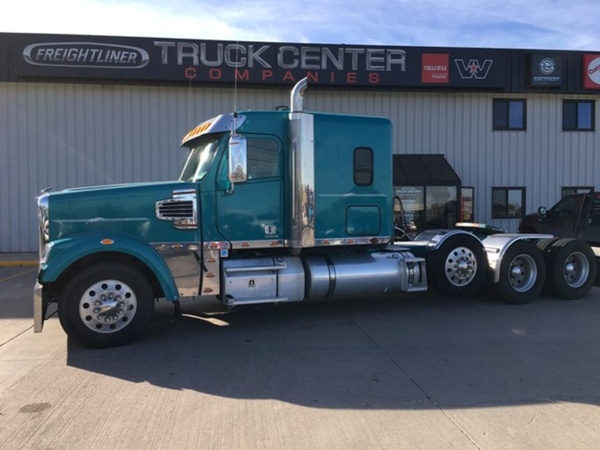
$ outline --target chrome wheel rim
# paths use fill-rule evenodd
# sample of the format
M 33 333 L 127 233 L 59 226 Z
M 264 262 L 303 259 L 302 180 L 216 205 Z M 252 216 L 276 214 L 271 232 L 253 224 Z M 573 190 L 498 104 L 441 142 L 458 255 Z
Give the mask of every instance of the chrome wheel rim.
M 82 323 L 91 330 L 98 333 L 114 333 L 126 327 L 134 317 L 137 310 L 137 299 L 135 294 L 131 287 L 119 280 L 108 279 L 100 281 L 87 288 L 81 298 L 79 304 L 79 312 Z
M 562 273 L 565 281 L 570 287 L 577 288 L 585 284 L 589 276 L 590 266 L 587 258 L 582 252 L 572 252 L 566 259 L 563 265 Z
M 508 272 L 510 284 L 515 291 L 520 292 L 526 292 L 532 288 L 536 281 L 537 277 L 537 265 L 534 259 L 530 255 L 522 254 L 514 258 L 511 263 Z
M 474 278 L 477 272 L 477 259 L 472 250 L 466 247 L 458 247 L 454 249 L 447 255 L 445 263 L 445 271 L 448 281 L 455 286 L 461 287 L 469 284 Z

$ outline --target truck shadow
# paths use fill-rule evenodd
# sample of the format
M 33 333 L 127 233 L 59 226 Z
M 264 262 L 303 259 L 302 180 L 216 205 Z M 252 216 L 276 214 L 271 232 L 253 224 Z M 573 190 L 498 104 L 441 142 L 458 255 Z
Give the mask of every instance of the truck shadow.
M 365 409 L 407 409 L 487 407 L 560 401 L 600 404 L 598 347 L 600 342 L 600 289 L 594 288 L 586 300 L 570 301 L 541 298 L 529 305 L 513 306 L 482 298 L 450 300 L 431 293 L 324 301 L 245 309 L 229 312 L 215 302 L 185 303 L 183 323 L 172 321 L 170 305 L 161 304 L 149 330 L 133 344 L 121 348 L 91 351 L 69 342 L 68 365 L 136 383 L 146 382 L 165 389 L 190 390 L 226 398 L 241 399 L 273 399 L 311 407 Z

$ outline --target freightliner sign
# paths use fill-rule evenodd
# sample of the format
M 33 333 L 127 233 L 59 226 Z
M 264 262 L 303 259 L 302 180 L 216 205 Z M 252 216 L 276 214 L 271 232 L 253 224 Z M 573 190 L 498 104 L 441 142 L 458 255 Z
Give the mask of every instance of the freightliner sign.
M 502 89 L 508 85 L 510 74 L 510 52 L 505 50 L 483 49 L 454 49 L 410 47 L 248 42 L 65 35 L 1 34 L 0 39 L 0 58 L 5 58 L 4 73 L 0 64 L 0 76 L 9 81 L 43 78 L 70 81 L 81 79 L 126 80 L 145 82 L 230 83 L 235 81 L 251 84 L 292 84 L 306 76 L 312 84 L 403 87 L 495 88 Z

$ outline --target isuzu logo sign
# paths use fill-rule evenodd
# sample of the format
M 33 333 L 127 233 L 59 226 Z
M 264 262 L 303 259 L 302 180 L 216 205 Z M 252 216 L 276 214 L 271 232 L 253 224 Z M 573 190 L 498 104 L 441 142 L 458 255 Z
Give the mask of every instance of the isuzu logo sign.
M 149 55 L 146 50 L 136 47 L 101 43 L 81 42 L 57 42 L 55 43 L 39 43 L 28 45 L 23 51 L 23 56 L 26 62 L 33 65 L 42 66 L 69 67 L 83 68 L 136 69 L 142 68 L 149 63 Z

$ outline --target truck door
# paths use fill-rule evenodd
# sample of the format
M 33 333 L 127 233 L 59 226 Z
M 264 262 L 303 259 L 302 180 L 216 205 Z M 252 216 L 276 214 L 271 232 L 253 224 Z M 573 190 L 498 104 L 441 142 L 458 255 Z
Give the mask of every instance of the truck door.
M 580 239 L 584 240 L 592 245 L 596 246 L 600 245 L 600 192 L 593 192 L 590 194 L 591 200 L 587 204 L 587 209 L 581 213 L 582 215 L 580 231 Z
M 284 227 L 283 222 L 282 183 L 282 143 L 276 136 L 266 135 L 246 135 L 247 143 L 247 181 L 235 183 L 232 191 L 219 190 L 216 197 L 217 228 L 222 236 L 236 246 L 236 244 L 246 243 L 253 247 L 269 246 L 272 241 L 283 240 Z M 220 170 L 226 173 L 228 162 L 225 157 L 221 164 Z

